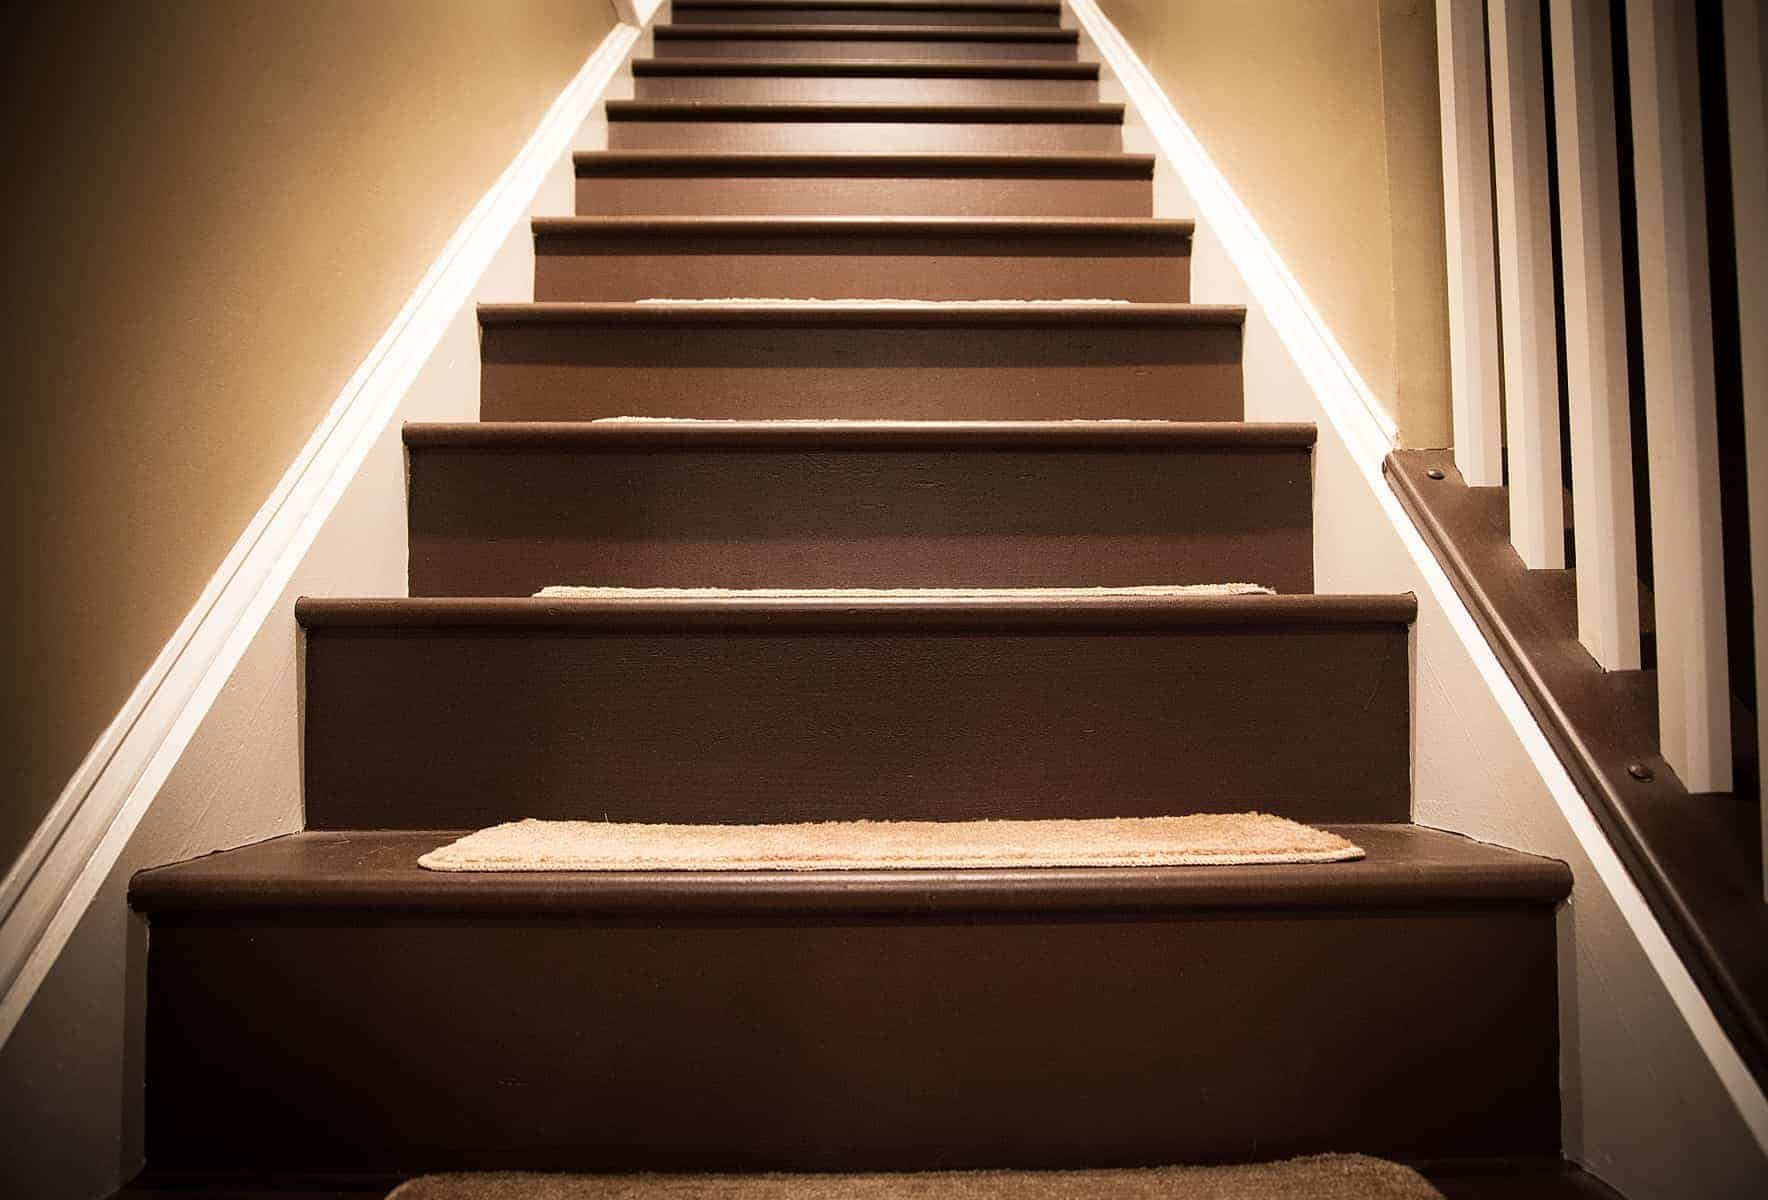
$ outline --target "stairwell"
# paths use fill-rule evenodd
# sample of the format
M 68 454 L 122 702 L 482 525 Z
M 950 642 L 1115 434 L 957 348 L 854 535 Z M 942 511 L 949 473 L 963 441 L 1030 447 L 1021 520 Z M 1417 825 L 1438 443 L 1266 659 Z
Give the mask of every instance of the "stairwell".
M 1311 427 L 1243 422 L 1240 310 L 1190 304 L 1190 222 L 1153 219 L 1153 159 L 1122 152 L 1123 106 L 1098 102 L 1098 74 L 1049 0 L 678 0 L 627 100 L 608 102 L 609 149 L 577 157 L 578 217 L 536 221 L 536 303 L 482 307 L 482 421 L 408 427 L 410 597 L 303 600 L 305 832 L 138 875 L 130 899 L 151 923 L 147 1005 L 147 1173 L 129 1196 L 226 1185 L 255 1196 L 376 1193 L 409 1176 L 449 1170 L 902 1172 L 975 1167 L 1038 1170 L 1257 1161 L 1344 1150 L 1416 1164 L 1449 1199 L 1614 1195 L 1560 1158 L 1556 913 L 1572 882 L 1563 864 L 1411 824 L 1410 597 L 1314 595 Z M 463 831 L 524 817 L 687 823 L 1130 816 L 1253 809 L 1342 831 L 1369 852 L 1361 862 L 1286 866 L 786 873 L 438 874 L 416 858 Z M 637 588 L 978 588 L 971 597 L 533 598 L 543 586 L 575 583 Z M 1239 581 L 1279 594 L 1226 597 L 1039 596 L 1037 588 Z

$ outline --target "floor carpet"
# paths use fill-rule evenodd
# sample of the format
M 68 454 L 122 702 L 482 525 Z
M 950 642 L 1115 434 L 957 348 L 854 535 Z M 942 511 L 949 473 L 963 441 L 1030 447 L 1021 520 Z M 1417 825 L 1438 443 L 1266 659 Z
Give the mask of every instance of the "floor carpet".
M 395 1189 L 389 1200 L 809 1200 L 1442 1200 L 1442 1195 L 1414 1170 L 1386 1161 L 1354 1155 L 1325 1155 L 1277 1163 L 1220 1167 L 1175 1167 L 1127 1170 L 1023 1172 L 993 1171 L 847 1175 L 590 1175 L 474 1174 L 425 1176 Z
M 1144 867 L 1338 862 L 1363 857 L 1362 849 L 1341 836 L 1268 814 L 1246 813 L 1078 820 L 864 821 L 742 825 L 684 825 L 526 819 L 475 832 L 419 858 L 420 866 L 439 871 L 787 870 L 791 871 L 1069 867 Z
M 1221 597 L 1269 594 L 1271 590 L 1253 583 L 1231 582 L 1204 584 L 1071 587 L 953 588 L 765 588 L 731 589 L 712 587 L 674 588 L 615 587 L 562 585 L 547 586 L 533 595 L 538 598 L 553 599 L 817 599 L 857 600 L 902 598 L 992 601 L 1006 599 L 1079 599 Z

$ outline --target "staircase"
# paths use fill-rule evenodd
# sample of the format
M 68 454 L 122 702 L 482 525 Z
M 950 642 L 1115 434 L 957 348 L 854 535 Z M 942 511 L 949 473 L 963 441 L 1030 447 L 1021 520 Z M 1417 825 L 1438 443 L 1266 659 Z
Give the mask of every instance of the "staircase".
M 484 307 L 481 423 L 409 426 L 410 598 L 303 600 L 306 832 L 138 875 L 130 899 L 152 924 L 147 993 L 147 1172 L 130 1196 L 225 1183 L 253 1196 L 331 1194 L 443 1169 L 693 1171 L 1111 1167 L 1357 1151 L 1419 1164 L 1451 1199 L 1613 1195 L 1560 1160 L 1555 911 L 1571 887 L 1564 865 L 1410 824 L 1410 597 L 1313 595 L 1312 427 L 1243 422 L 1240 310 L 1190 304 L 1191 223 L 1152 219 L 1152 159 L 1121 152 L 1122 106 L 1097 102 L 1097 73 L 1049 0 L 677 0 L 626 100 L 608 103 L 610 149 L 577 158 L 578 217 L 536 221 L 536 303 Z M 461 831 L 523 816 L 695 822 L 1123 816 L 1255 808 L 1338 829 L 1368 849 L 1365 861 L 1321 866 L 819 873 L 430 874 L 415 859 Z M 526 598 L 560 582 L 643 587 L 997 589 L 968 599 L 882 597 Z M 1240 581 L 1266 583 L 1277 596 L 1056 598 L 1005 588 Z M 732 298 L 802 298 L 790 304 L 642 303 Z

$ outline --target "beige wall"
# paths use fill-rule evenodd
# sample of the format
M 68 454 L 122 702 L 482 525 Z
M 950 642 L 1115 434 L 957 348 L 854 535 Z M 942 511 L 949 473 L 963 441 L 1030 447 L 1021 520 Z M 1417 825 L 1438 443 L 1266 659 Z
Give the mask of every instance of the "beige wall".
M 9 645 L 2 739 L 9 779 L 0 811 L 1 874 L 450 235 L 531 134 L 541 116 L 615 22 L 609 0 L 69 0 L 26 7 L 9 31 L 4 76 L 7 252 L 3 321 L 9 407 L 0 471 L 8 559 L 1 611 Z
M 1383 405 L 1397 420 L 1404 445 L 1446 446 L 1449 434 L 1448 340 L 1433 5 L 1425 0 L 1101 0 L 1101 8 L 1130 42 L 1255 217 Z

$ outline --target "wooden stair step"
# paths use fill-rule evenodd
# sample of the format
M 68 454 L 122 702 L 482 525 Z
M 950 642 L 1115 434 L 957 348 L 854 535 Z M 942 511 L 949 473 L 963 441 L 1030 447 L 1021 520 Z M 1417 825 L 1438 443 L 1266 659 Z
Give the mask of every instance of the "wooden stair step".
M 917 304 L 900 306 L 808 303 L 760 305 L 554 304 L 482 305 L 482 416 L 487 420 L 566 420 L 637 415 L 658 417 L 984 419 L 1143 418 L 1178 420 L 1240 420 L 1243 416 L 1241 348 L 1245 309 L 1228 306 L 1124 304 L 1078 305 Z
M 634 59 L 635 98 L 642 100 L 977 103 L 995 101 L 1085 102 L 1097 100 L 1099 65 L 1074 61 L 966 61 L 665 58 Z
M 1110 298 L 1159 303 L 1188 301 L 1193 221 L 1138 218 L 571 217 L 535 219 L 535 296 L 540 301 L 620 302 L 660 297 L 713 299 L 736 296 L 780 296 L 942 300 Z
M 1122 149 L 1123 104 L 1098 102 L 953 104 L 868 102 L 822 103 L 612 100 L 605 103 L 610 150 L 720 150 L 754 152 L 900 151 L 905 152 L 1110 152 Z
M 1153 156 L 1123 154 L 1049 155 L 854 153 L 814 154 L 736 154 L 717 152 L 602 152 L 579 152 L 575 157 L 577 211 L 584 215 L 687 216 L 782 215 L 893 216 L 897 215 L 1146 217 L 1152 214 Z
M 1571 881 L 1564 865 L 1407 825 L 1338 827 L 1370 852 L 1365 862 L 1291 867 L 935 872 L 429 875 L 414 859 L 454 833 L 303 833 L 136 876 L 131 901 L 150 921 L 147 1156 L 161 1169 L 268 1170 L 321 1162 L 335 1169 L 813 1170 L 1097 1166 L 1275 1158 L 1348 1146 L 1397 1159 L 1553 1154 L 1558 1144 L 1555 912 Z
M 959 26 L 871 24 L 807 24 L 667 23 L 654 26 L 654 54 L 659 57 L 801 58 L 982 60 L 1021 59 L 1048 61 L 1077 61 L 1079 32 L 1071 29 L 1033 29 L 980 25 Z
M 949 819 L 1120 816 L 1259 809 L 1304 821 L 1405 821 L 1410 807 L 1409 626 L 1416 609 L 1411 596 L 1043 597 L 1033 594 L 968 597 L 702 597 L 678 599 L 301 599 L 295 612 L 305 631 L 305 799 L 310 829 L 473 827 L 521 817 L 733 822 L 876 818 Z
M 408 1176 L 395 1173 L 365 1176 L 356 1173 L 344 1180 L 317 1171 L 265 1181 L 255 1173 L 224 1175 L 165 1172 L 150 1169 L 129 1186 L 114 1194 L 111 1200 L 384 1200 L 385 1194 Z M 1421 1171 L 1449 1200 L 1623 1200 L 1617 1192 L 1575 1165 L 1547 1156 L 1488 1159 L 1465 1167 L 1418 1164 Z M 905 1179 L 905 1200 L 925 1200 L 913 1193 L 914 1178 Z
M 664 422 L 614 423 L 407 425 L 410 585 L 413 596 L 527 596 L 548 585 L 585 582 L 627 587 L 904 587 L 1109 585 L 1154 580 L 1185 584 L 1247 579 L 1289 594 L 1312 591 L 1311 426 L 1118 422 Z
M 800 24 L 958 26 L 1059 27 L 1062 8 L 1056 0 L 676 0 L 669 15 L 675 24 Z

